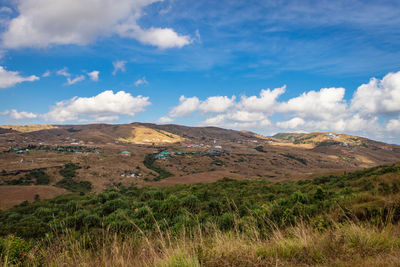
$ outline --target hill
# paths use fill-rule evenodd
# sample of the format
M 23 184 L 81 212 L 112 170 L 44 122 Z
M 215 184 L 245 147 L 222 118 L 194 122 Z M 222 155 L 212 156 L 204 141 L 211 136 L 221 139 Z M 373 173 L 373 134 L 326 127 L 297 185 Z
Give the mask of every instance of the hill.
M 92 191 L 99 192 L 117 185 L 131 186 L 190 184 L 202 182 L 211 182 L 227 178 L 242 180 L 250 180 L 265 179 L 269 181 L 277 181 L 299 180 L 332 173 L 336 174 L 384 164 L 392 164 L 400 161 L 400 147 L 383 143 L 360 137 L 333 133 L 282 133 L 268 138 L 248 131 L 237 131 L 215 127 L 192 127 L 176 125 L 159 125 L 147 123 L 133 123 L 116 125 L 104 124 L 74 125 L 44 125 L 4 126 L 0 132 L 0 184 L 12 186 L 8 191 L 20 195 L 26 185 L 37 186 L 35 178 L 27 180 L 32 172 L 40 171 L 49 176 L 47 186 L 58 186 L 70 191 L 81 187 L 79 183 L 90 183 Z M 74 177 L 65 177 L 60 172 L 69 163 L 77 164 Z M 10 207 L 5 198 L 0 198 L 0 204 L 4 207 Z

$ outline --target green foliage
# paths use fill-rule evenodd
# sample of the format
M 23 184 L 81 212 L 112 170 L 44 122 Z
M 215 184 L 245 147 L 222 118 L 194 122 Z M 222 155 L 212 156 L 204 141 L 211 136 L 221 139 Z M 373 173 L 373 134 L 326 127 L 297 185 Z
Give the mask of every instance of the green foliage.
M 66 189 L 73 192 L 87 192 L 91 190 L 92 186 L 92 184 L 88 181 L 83 181 L 77 182 L 72 179 L 76 176 L 76 170 L 82 168 L 78 165 L 73 163 L 68 163 L 66 164 L 65 164 L 64 168 L 60 170 L 60 173 L 64 178 L 58 182 L 56 184 L 57 187 L 65 188 Z
M 233 180 L 227 179 L 212 183 L 189 185 L 178 185 L 166 187 L 133 187 L 107 190 L 98 194 L 79 194 L 79 188 L 74 188 L 77 193 L 59 196 L 53 199 L 21 204 L 9 210 L 0 212 L 0 237 L 12 234 L 27 238 L 41 237 L 55 229 L 69 228 L 78 231 L 94 230 L 103 226 L 118 232 L 136 232 L 153 233 L 158 229 L 169 229 L 174 233 L 190 229 L 199 222 L 201 226 L 216 225 L 223 231 L 229 231 L 238 225 L 241 231 L 246 231 L 246 222 L 251 222 L 265 235 L 275 227 L 286 227 L 296 224 L 299 220 L 308 222 L 319 230 L 331 227 L 327 214 L 339 214 L 338 223 L 345 222 L 351 215 L 361 221 L 366 220 L 381 223 L 389 220 L 396 222 L 400 220 L 400 202 L 393 200 L 389 202 L 381 201 L 387 196 L 394 200 L 392 194 L 398 193 L 400 181 L 400 168 L 396 166 L 382 166 L 336 176 L 332 175 L 294 182 L 269 182 L 265 180 Z M 382 176 L 389 174 L 391 181 Z M 74 182 L 69 188 L 80 184 Z M 69 165 L 67 169 L 77 169 Z M 72 176 L 64 178 L 72 180 Z M 72 173 L 68 170 L 62 173 Z
M 24 262 L 27 256 L 27 253 L 31 250 L 32 246 L 32 242 L 28 242 L 21 238 L 16 236 L 11 235 L 3 239 L 1 237 L 0 240 L 0 259 L 7 260 L 9 264 L 10 263 L 12 264 L 23 265 Z
M 295 160 L 303 164 L 303 165 L 307 165 L 307 161 L 304 159 L 292 154 L 288 153 L 284 154 L 280 154 L 283 156 L 287 158 Z
M 158 173 L 159 175 L 152 180 L 157 181 L 158 181 L 169 177 L 173 175 L 173 174 L 164 169 L 160 167 L 155 164 L 156 159 L 154 155 L 155 154 L 149 154 L 147 155 L 146 155 L 144 160 L 143 162 L 146 167 Z
M 7 182 L 7 184 L 14 185 L 33 185 L 31 184 L 40 185 L 48 185 L 50 181 L 50 178 L 44 171 L 40 170 L 32 170 L 32 171 L 22 177 L 18 179 L 14 179 L 10 181 Z

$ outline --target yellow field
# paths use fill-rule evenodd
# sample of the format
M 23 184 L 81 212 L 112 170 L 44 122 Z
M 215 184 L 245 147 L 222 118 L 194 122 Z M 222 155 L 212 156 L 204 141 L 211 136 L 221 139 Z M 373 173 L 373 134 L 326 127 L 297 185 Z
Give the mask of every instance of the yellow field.
M 121 138 L 118 139 L 118 141 L 127 142 L 137 144 L 142 144 L 163 143 L 175 143 L 184 141 L 185 139 L 182 137 L 165 131 L 153 129 L 142 126 L 138 126 L 133 128 L 132 135 L 131 137 Z
M 49 124 L 33 124 L 29 125 L 0 125 L 0 128 L 8 129 L 12 129 L 16 131 L 22 132 L 24 133 L 37 131 L 50 129 L 54 129 L 58 128 L 57 126 Z
M 299 143 L 294 143 L 290 141 L 283 141 L 277 138 L 268 138 L 273 141 L 270 145 L 278 146 L 282 146 L 297 147 L 309 149 L 315 148 L 317 144 L 326 141 L 331 141 L 329 140 L 336 141 L 342 143 L 347 143 L 348 145 L 357 146 L 362 145 L 362 140 L 358 137 L 345 134 L 329 133 L 332 134 L 314 132 L 309 134 L 304 135 Z

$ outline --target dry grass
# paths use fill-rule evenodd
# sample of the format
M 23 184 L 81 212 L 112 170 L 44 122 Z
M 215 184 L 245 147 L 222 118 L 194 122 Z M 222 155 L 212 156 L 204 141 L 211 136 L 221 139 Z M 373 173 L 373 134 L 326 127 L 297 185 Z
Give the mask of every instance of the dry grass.
M 283 230 L 276 229 L 265 238 L 260 238 L 260 234 L 256 228 L 249 225 L 247 233 L 237 231 L 227 232 L 222 232 L 213 227 L 206 230 L 199 230 L 189 233 L 184 231 L 178 236 L 174 236 L 169 232 L 159 231 L 157 235 L 148 238 L 140 232 L 128 235 L 116 234 L 104 230 L 94 235 L 87 233 L 81 235 L 74 232 L 68 232 L 53 239 L 49 238 L 28 253 L 24 264 L 28 266 L 37 266 L 41 264 L 45 266 L 158 266 L 162 267 L 199 266 L 400 266 L 400 227 L 392 225 L 380 228 L 374 226 L 351 223 L 344 225 L 335 224 L 331 229 L 320 232 L 303 223 L 296 226 Z M 6 266 L 7 254 L 3 258 L 3 265 Z
M 174 143 L 181 142 L 185 140 L 183 137 L 161 130 L 157 130 L 142 126 L 137 126 L 135 127 L 134 127 L 132 132 L 132 136 L 123 138 L 119 138 L 118 141 L 125 142 L 127 142 L 137 144 L 150 144 L 154 143 L 158 144 L 163 143 Z
M 54 129 L 58 128 L 57 126 L 49 124 L 33 124 L 29 125 L 0 125 L 0 128 L 8 129 L 12 129 L 17 131 L 20 132 L 26 133 L 31 132 L 43 130 Z

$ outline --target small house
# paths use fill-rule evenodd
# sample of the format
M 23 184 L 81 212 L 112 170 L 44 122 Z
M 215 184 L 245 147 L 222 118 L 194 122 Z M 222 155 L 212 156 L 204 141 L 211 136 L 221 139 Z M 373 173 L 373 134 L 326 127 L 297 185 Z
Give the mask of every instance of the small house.
M 127 157 L 131 156 L 131 152 L 127 151 L 123 151 L 119 154 L 122 156 L 127 156 Z

